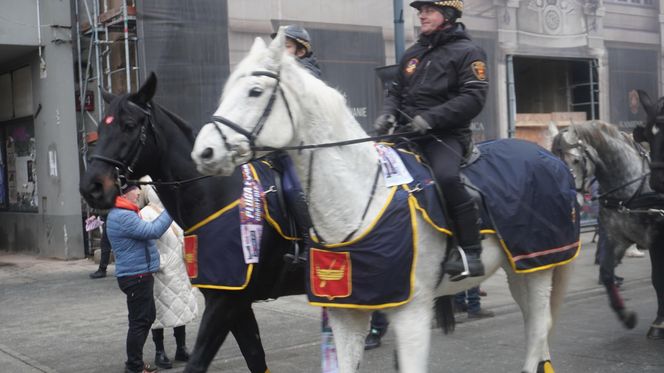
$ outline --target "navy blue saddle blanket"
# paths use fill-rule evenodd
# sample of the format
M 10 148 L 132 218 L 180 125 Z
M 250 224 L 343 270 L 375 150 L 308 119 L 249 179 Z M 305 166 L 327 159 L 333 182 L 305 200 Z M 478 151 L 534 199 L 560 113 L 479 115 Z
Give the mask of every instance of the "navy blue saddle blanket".
M 497 234 L 514 270 L 522 273 L 535 271 L 566 263 L 574 259 L 579 251 L 579 223 L 573 179 L 566 166 L 547 151 L 532 142 L 508 139 L 478 144 L 482 156 L 462 172 L 483 198 L 483 234 Z M 354 241 L 332 245 L 317 245 L 311 248 L 307 277 L 310 304 L 332 307 L 377 309 L 395 306 L 408 302 L 412 295 L 416 249 L 414 233 L 416 229 L 415 213 L 421 213 L 427 222 L 443 233 L 452 234 L 445 221 L 430 173 L 420 163 L 419 156 L 400 149 L 401 157 L 414 179 L 409 185 L 394 186 L 382 212 L 367 231 Z
M 185 260 L 187 269 L 192 285 L 201 288 L 207 288 L 227 290 L 242 290 L 249 284 L 255 265 L 245 263 L 241 239 L 239 200 L 239 195 L 237 200 L 214 213 L 185 232 Z M 272 192 L 268 193 L 263 192 L 264 229 L 275 229 L 284 239 L 295 240 L 295 234 L 285 229 L 289 226 L 286 215 L 279 202 L 277 194 Z M 263 191 L 275 191 L 277 182 L 274 170 L 267 161 L 254 161 L 250 166 L 255 178 L 260 181 Z M 261 244 L 262 250 L 265 245 Z

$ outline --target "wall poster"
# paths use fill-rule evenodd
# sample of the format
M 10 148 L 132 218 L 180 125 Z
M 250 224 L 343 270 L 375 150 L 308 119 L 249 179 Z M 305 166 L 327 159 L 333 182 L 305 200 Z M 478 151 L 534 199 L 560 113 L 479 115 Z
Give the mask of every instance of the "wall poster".
M 37 177 L 36 154 L 33 119 L 29 118 L 10 122 L 10 123 L 2 127 L 4 149 L 6 156 L 5 168 L 6 176 L 6 182 L 2 182 L 2 191 L 0 195 L 6 195 L 7 203 L 6 207 L 8 211 L 31 212 L 38 212 Z

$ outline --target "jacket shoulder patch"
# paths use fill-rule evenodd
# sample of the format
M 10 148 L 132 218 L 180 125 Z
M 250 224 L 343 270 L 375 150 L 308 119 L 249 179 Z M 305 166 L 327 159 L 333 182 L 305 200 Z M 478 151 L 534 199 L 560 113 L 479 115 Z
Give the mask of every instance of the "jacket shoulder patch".
M 486 79 L 486 64 L 482 61 L 476 61 L 471 64 L 471 66 L 473 73 L 478 80 L 485 81 Z

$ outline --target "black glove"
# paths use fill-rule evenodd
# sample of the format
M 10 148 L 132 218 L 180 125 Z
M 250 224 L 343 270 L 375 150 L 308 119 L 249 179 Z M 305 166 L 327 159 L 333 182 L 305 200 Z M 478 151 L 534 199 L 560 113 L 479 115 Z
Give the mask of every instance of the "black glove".
M 433 127 L 422 117 L 418 115 L 413 118 L 412 122 L 408 123 L 407 127 L 409 131 L 415 131 L 424 134 Z
M 376 131 L 379 135 L 387 133 L 391 128 L 395 126 L 396 122 L 396 117 L 391 114 L 383 114 L 376 118 L 374 123 L 374 127 Z

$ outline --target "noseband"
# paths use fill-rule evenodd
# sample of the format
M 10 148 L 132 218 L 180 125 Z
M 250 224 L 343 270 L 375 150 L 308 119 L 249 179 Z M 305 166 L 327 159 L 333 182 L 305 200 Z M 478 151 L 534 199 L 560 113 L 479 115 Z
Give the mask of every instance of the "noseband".
M 147 131 L 148 127 L 154 128 L 153 117 L 151 110 L 151 107 L 148 103 L 148 109 L 146 110 L 132 102 L 128 101 L 129 104 L 137 108 L 143 112 L 147 119 L 142 121 L 140 126 L 138 140 L 133 144 L 129 154 L 134 154 L 131 160 L 128 164 L 123 160 L 119 160 L 101 155 L 97 154 L 90 155 L 90 159 L 94 160 L 95 159 L 115 166 L 118 171 L 122 171 L 123 176 L 133 173 L 133 169 L 139 158 L 146 143 L 147 137 Z
M 220 124 L 224 125 L 241 134 L 247 138 L 251 146 L 252 150 L 258 150 L 263 149 L 255 146 L 255 142 L 261 131 L 263 130 L 265 123 L 270 115 L 277 97 L 277 93 L 280 93 L 286 107 L 292 125 L 293 119 L 292 114 L 281 85 L 280 74 L 268 71 L 255 71 L 250 74 L 250 76 L 265 76 L 277 80 L 266 107 L 252 130 L 248 131 L 232 121 L 222 116 L 212 116 L 212 122 L 215 128 L 223 140 L 226 150 L 230 152 L 232 150 L 231 146 L 228 142 L 226 137 L 221 130 Z
M 586 145 L 580 140 L 573 144 L 569 144 L 563 137 L 564 130 L 561 134 L 560 142 L 559 146 L 557 150 L 561 155 L 568 154 L 576 156 L 568 150 L 573 149 L 580 148 L 582 152 L 582 171 L 581 188 L 575 188 L 577 193 L 583 193 L 588 192 L 583 189 L 587 183 L 588 173 L 587 168 L 588 159 L 595 164 L 595 167 L 597 167 L 598 161 L 592 154 L 588 149 Z M 570 171 L 575 178 L 576 176 L 571 168 Z

